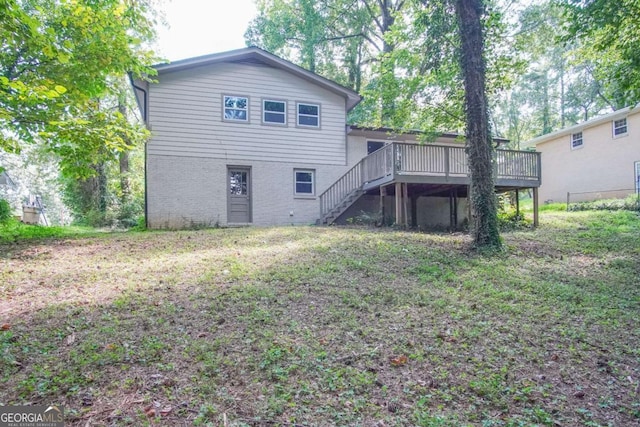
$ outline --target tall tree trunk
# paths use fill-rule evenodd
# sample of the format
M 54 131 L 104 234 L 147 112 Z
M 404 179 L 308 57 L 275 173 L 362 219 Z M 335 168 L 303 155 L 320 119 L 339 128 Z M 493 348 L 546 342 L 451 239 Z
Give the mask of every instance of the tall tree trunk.
M 119 153 L 119 172 L 121 195 L 121 205 L 125 205 L 129 201 L 130 197 L 129 165 L 129 152 L 125 150 Z M 126 106 L 123 99 L 120 99 L 118 105 L 118 109 L 120 113 L 124 116 L 126 116 Z M 126 140 L 125 143 L 130 144 L 130 141 Z
M 470 199 L 472 216 L 471 223 L 475 247 L 497 249 L 501 248 L 497 217 L 497 200 L 494 187 L 493 161 L 494 151 L 489 124 L 488 104 L 486 96 L 483 27 L 481 19 L 483 8 L 483 0 L 455 0 L 455 6 L 461 40 L 461 50 L 460 54 L 462 71 L 464 77 L 467 143 L 467 151 L 471 176 L 471 192 Z

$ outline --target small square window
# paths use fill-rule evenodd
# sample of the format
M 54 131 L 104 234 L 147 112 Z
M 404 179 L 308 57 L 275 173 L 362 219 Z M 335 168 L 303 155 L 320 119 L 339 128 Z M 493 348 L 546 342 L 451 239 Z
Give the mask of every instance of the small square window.
M 294 170 L 295 188 L 295 195 L 308 196 L 313 196 L 315 193 L 315 170 Z
M 297 103 L 297 123 L 299 126 L 312 127 L 316 127 L 316 128 L 320 126 L 320 106 L 315 104 L 311 104 Z
M 237 121 L 248 122 L 248 98 L 239 96 L 225 96 L 223 101 L 224 113 L 224 120 Z
M 616 137 L 626 135 L 628 131 L 627 126 L 627 120 L 628 119 L 624 118 L 622 119 L 613 121 L 613 136 Z
M 286 124 L 286 102 L 282 101 L 268 100 L 263 100 L 263 122 L 273 124 Z
M 583 146 L 583 136 L 582 132 L 578 132 L 571 135 L 571 148 L 574 149 L 579 148 Z

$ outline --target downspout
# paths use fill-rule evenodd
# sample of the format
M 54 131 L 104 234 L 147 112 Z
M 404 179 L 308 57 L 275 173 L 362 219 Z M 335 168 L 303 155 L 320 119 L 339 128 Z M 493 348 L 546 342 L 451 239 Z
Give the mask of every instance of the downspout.
M 131 84 L 134 89 L 134 96 L 138 105 L 138 107 L 142 114 L 142 118 L 145 125 L 149 130 L 148 117 L 147 118 L 148 97 L 148 92 L 146 89 L 135 84 L 132 73 L 130 72 L 128 73 L 129 79 Z M 147 181 L 148 183 L 147 174 L 147 156 L 147 141 L 145 141 L 144 146 L 144 211 L 145 229 L 148 229 L 148 194 Z M 135 90 L 140 90 L 143 94 L 143 101 L 144 107 L 141 107 L 138 97 L 135 93 Z

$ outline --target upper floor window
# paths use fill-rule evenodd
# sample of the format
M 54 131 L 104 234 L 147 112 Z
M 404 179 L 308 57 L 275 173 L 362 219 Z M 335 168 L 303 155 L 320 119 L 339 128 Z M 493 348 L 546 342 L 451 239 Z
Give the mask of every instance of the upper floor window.
M 571 136 L 571 148 L 574 149 L 579 148 L 583 146 L 583 136 L 582 132 L 576 132 L 578 133 L 573 133 Z
M 315 193 L 315 170 L 305 170 L 295 169 L 294 171 L 295 187 L 295 196 L 313 196 Z
M 316 104 L 297 103 L 297 125 L 302 126 L 310 127 L 314 127 L 318 128 L 320 125 L 320 106 Z
M 248 98 L 240 96 L 229 96 L 225 95 L 223 98 L 224 116 L 224 120 L 247 122 L 249 114 L 248 113 Z
M 286 124 L 286 102 L 282 101 L 270 100 L 263 100 L 263 122 L 273 124 Z
M 614 138 L 620 136 L 626 135 L 628 131 L 627 126 L 627 120 L 628 119 L 624 118 L 622 119 L 613 121 L 613 134 Z

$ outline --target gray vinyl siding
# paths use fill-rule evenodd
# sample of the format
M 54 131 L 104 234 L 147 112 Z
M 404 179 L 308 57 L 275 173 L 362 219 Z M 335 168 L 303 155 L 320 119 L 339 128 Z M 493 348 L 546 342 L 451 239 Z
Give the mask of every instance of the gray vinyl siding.
M 282 70 L 261 65 L 232 63 L 223 63 L 159 75 L 157 84 L 152 84 L 149 90 L 149 123 L 153 138 L 148 145 L 148 155 L 153 156 L 174 156 L 224 159 L 235 163 L 254 161 L 310 163 L 321 165 L 346 165 L 345 120 L 345 99 L 316 85 Z M 249 123 L 223 121 L 222 95 L 245 96 L 249 98 Z M 262 123 L 262 99 L 279 99 L 287 102 L 287 126 L 275 126 Z M 320 129 L 296 127 L 296 102 L 320 104 Z

